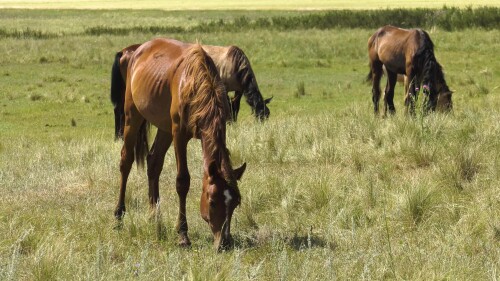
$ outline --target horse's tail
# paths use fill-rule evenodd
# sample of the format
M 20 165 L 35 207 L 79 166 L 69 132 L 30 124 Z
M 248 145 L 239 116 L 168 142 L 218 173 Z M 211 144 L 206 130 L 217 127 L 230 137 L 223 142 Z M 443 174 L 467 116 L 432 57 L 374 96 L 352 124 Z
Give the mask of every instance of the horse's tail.
M 144 166 L 144 160 L 149 151 L 148 140 L 148 136 L 150 127 L 150 123 L 146 121 L 144 121 L 140 128 L 137 136 L 137 140 L 135 148 L 135 160 L 139 168 Z
M 116 53 L 114 62 L 112 66 L 111 77 L 111 93 L 110 97 L 113 104 L 116 105 L 122 101 L 123 97 L 122 93 L 125 89 L 125 82 L 121 74 L 120 67 L 120 60 L 123 54 L 123 52 L 121 51 Z
M 382 30 L 380 27 L 374 34 L 372 34 L 368 40 L 368 47 L 369 61 L 370 59 L 369 65 L 369 69 L 370 69 L 368 74 L 366 77 L 365 82 L 368 83 L 372 82 L 372 60 L 374 60 L 373 56 L 373 52 L 376 52 L 376 48 L 377 48 L 376 44 L 376 40 Z
M 120 60 L 124 52 L 121 51 L 116 53 L 114 62 L 112 66 L 111 77 L 111 90 L 110 95 L 111 101 L 114 105 L 115 125 L 115 138 L 123 137 L 123 125 L 122 119 L 124 112 L 124 97 L 126 85 L 121 73 L 120 68 Z

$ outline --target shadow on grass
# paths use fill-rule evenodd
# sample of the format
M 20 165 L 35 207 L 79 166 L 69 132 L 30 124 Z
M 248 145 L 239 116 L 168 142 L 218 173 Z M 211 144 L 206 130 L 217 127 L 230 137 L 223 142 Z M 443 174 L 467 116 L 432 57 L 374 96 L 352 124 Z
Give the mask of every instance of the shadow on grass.
M 278 244 L 288 247 L 296 251 L 300 251 L 310 249 L 324 249 L 335 250 L 337 247 L 337 243 L 328 241 L 323 238 L 313 234 L 305 235 L 299 235 L 295 234 L 292 236 L 287 236 L 277 235 L 265 237 L 261 237 L 258 233 L 254 233 L 250 235 L 234 235 L 233 238 L 235 248 L 244 249 L 249 249 L 263 247 L 270 244 L 275 244 L 276 240 L 279 240 Z

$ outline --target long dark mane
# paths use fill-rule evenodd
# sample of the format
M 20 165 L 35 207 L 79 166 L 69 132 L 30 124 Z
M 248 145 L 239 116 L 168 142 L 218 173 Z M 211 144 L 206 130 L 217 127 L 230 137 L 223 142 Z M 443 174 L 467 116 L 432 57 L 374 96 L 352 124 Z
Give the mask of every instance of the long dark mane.
M 419 31 L 421 42 L 420 46 L 415 55 L 414 62 L 416 73 L 420 73 L 419 77 L 418 77 L 421 83 L 428 86 L 431 92 L 436 93 L 443 91 L 449 91 L 449 90 L 444 77 L 444 73 L 441 66 L 436 59 L 434 52 L 434 44 L 431 39 L 429 35 L 426 31 L 419 29 Z
M 227 55 L 231 60 L 233 66 L 232 73 L 236 73 L 238 81 L 240 81 L 243 88 L 243 94 L 246 98 L 246 102 L 250 105 L 255 112 L 259 108 L 263 109 L 265 106 L 265 102 L 259 90 L 257 82 L 253 71 L 250 64 L 249 60 L 243 51 L 239 47 L 235 46 L 230 46 Z
M 230 112 L 225 88 L 220 79 L 217 68 L 212 60 L 205 52 L 199 44 L 195 44 L 189 49 L 183 63 L 185 64 L 184 74 L 185 80 L 181 90 L 182 99 L 181 110 L 181 120 L 188 130 L 192 132 L 202 139 L 204 154 L 220 165 L 219 170 L 230 185 L 236 186 L 236 180 L 232 172 L 229 152 L 226 146 L 226 122 Z

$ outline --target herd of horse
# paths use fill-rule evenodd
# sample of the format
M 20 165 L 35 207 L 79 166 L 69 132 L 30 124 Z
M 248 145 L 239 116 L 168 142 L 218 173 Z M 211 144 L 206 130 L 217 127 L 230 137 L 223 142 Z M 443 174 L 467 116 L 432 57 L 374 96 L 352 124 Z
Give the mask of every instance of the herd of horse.
M 131 45 L 117 52 L 112 68 L 111 89 L 111 99 L 115 107 L 115 137 L 123 139 L 120 164 L 121 179 L 119 197 L 115 212 L 116 219 L 121 221 L 125 211 L 125 196 L 127 181 L 133 162 L 143 166 L 146 158 L 150 207 L 155 211 L 159 202 L 159 178 L 167 151 L 173 141 L 177 166 L 176 189 L 180 202 L 176 229 L 179 235 L 179 245 L 190 246 L 186 216 L 186 199 L 190 186 L 190 176 L 187 163 L 187 144 L 191 138 L 201 139 L 203 159 L 203 174 L 200 207 L 201 216 L 208 224 L 214 236 L 214 245 L 219 251 L 232 246 L 230 228 L 233 212 L 240 203 L 241 197 L 237 182 L 246 170 L 246 162 L 240 168 L 233 168 L 226 144 L 226 123 L 237 120 L 241 97 L 245 97 L 257 119 L 264 120 L 269 117 L 270 112 L 267 104 L 272 100 L 262 98 L 255 76 L 248 59 L 242 50 L 235 46 L 223 47 L 186 43 L 171 39 L 157 38 L 142 44 Z M 385 68 L 388 77 L 384 97 L 385 113 L 395 113 L 393 98 L 397 74 L 405 75 L 405 103 L 410 114 L 415 114 L 415 101 L 420 88 L 426 97 L 424 110 L 452 110 L 452 94 L 445 81 L 442 69 L 435 57 L 433 44 L 428 34 L 420 29 L 405 30 L 388 25 L 377 30 L 368 40 L 368 50 L 370 62 L 370 72 L 368 77 L 371 82 L 375 115 L 379 113 L 380 80 Z M 150 123 L 158 128 L 154 142 L 149 149 L 147 136 Z M 235 91 L 234 98 L 228 97 L 228 91 Z

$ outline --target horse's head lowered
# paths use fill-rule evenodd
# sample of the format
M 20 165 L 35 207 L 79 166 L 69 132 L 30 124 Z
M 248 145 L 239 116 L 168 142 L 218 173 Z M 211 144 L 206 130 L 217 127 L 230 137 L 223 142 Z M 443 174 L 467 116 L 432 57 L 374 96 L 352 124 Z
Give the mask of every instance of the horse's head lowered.
M 230 227 L 232 215 L 235 208 L 240 204 L 241 196 L 236 181 L 240 179 L 246 168 L 246 163 L 239 168 L 231 171 L 233 180 L 228 180 L 218 168 L 215 162 L 210 162 L 208 169 L 203 178 L 203 187 L 200 204 L 201 217 L 209 224 L 214 236 L 214 246 L 219 251 L 232 247 L 232 238 L 230 232 Z
M 441 66 L 436 70 L 437 74 L 432 80 L 428 81 L 421 87 L 426 95 L 430 95 L 431 93 L 437 95 L 436 100 L 434 105 L 429 105 L 429 107 L 434 108 L 442 112 L 450 112 L 453 108 L 452 98 L 453 92 L 449 88 L 444 78 L 443 72 L 441 70 Z
M 252 110 L 252 112 L 258 120 L 263 121 L 269 118 L 270 112 L 270 111 L 267 105 L 268 104 L 270 103 L 273 97 L 266 99 L 253 99 L 249 97 L 251 97 L 262 96 L 259 90 L 257 89 L 258 94 L 251 94 L 246 96 L 250 98 L 248 98 L 247 101 L 251 106 Z
M 451 111 L 453 108 L 452 97 L 453 93 L 448 87 L 445 82 L 444 84 L 438 84 L 438 94 L 437 105 L 436 107 L 438 111 L 445 112 Z

